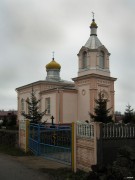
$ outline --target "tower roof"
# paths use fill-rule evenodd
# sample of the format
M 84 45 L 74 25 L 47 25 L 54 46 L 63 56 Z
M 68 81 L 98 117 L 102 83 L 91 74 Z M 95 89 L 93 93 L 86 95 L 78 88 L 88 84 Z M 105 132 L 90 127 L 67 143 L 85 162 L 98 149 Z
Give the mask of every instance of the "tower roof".
M 102 43 L 100 41 L 97 36 L 90 36 L 88 40 L 84 46 L 90 49 L 96 49 L 101 46 L 102 46 Z
M 93 19 L 91 25 L 90 24 L 91 33 L 89 38 L 84 46 L 90 49 L 96 49 L 101 46 L 102 46 L 102 44 L 98 38 L 97 35 L 97 29 L 98 27 L 95 21 L 95 19 Z

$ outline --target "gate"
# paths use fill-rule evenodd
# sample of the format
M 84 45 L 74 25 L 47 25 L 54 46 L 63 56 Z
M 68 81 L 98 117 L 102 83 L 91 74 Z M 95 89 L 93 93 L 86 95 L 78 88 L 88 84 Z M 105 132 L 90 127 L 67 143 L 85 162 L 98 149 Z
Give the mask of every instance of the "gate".
M 49 159 L 55 160 L 66 164 L 71 165 L 71 127 L 70 125 L 66 126 L 57 125 L 53 126 L 44 125 L 36 124 L 30 124 L 29 131 L 29 147 L 34 154 L 37 155 L 43 156 Z

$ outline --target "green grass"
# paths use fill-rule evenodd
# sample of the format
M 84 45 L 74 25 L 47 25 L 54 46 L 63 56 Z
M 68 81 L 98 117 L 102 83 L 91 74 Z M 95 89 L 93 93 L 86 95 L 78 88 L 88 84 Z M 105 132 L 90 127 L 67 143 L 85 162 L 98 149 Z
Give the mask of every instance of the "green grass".
M 52 175 L 53 180 L 86 180 L 88 175 L 89 174 L 83 171 L 80 171 L 80 170 L 75 173 L 74 172 L 73 173 L 71 169 L 67 168 L 51 169 L 44 168 L 40 169 L 41 172 L 46 173 L 48 173 L 51 177 Z
M 6 145 L 0 145 L 0 153 L 9 154 L 7 155 L 16 156 L 25 156 L 32 155 L 32 153 L 30 152 L 26 153 L 20 149 L 18 148 Z

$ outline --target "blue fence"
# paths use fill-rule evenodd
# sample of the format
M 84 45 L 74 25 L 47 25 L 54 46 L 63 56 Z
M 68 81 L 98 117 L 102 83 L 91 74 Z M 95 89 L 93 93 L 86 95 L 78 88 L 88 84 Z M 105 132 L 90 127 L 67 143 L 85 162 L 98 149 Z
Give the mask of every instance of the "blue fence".
M 30 124 L 29 131 L 29 147 L 33 152 L 36 155 L 40 155 L 50 159 L 56 160 L 67 164 L 71 165 L 71 127 L 70 125 L 66 126 L 51 126 L 36 124 Z

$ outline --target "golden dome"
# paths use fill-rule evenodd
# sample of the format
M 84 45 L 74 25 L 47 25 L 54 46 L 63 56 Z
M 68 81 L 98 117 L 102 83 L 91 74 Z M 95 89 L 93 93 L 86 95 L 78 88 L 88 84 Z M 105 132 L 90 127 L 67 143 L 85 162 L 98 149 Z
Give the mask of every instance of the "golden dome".
M 91 28 L 97 28 L 98 27 L 97 24 L 96 24 L 94 19 L 93 19 L 91 24 L 90 27 Z
M 61 68 L 60 64 L 57 63 L 54 59 L 54 57 L 50 63 L 46 65 L 46 69 L 61 69 Z

